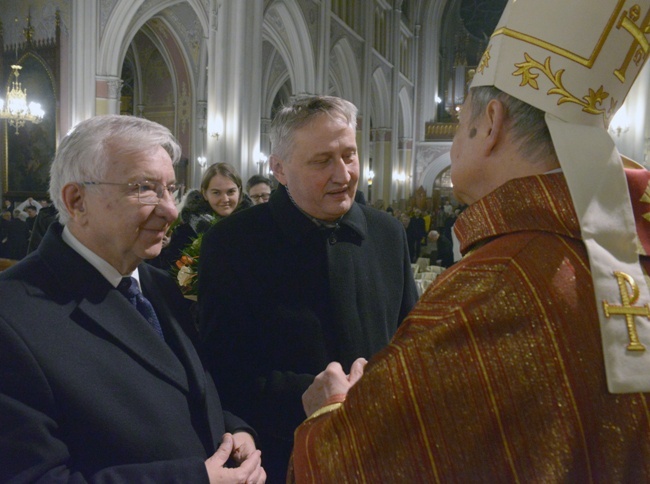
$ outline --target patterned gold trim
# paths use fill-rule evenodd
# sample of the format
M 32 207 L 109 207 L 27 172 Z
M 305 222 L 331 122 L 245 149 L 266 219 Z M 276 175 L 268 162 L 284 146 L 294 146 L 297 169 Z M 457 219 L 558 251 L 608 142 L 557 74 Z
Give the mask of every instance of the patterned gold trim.
M 586 67 L 591 68 L 598 57 L 606 40 L 615 24 L 626 0 L 619 0 L 618 4 L 608 21 L 604 30 L 589 57 L 587 58 L 563 48 L 530 35 L 507 28 L 501 28 L 495 31 L 492 36 L 504 35 L 539 47 L 559 55 Z
M 317 410 L 304 421 L 308 421 L 318 417 L 321 415 L 337 410 L 343 404 L 340 402 L 336 403 L 324 406 Z
M 482 56 L 480 60 L 479 66 L 477 68 L 477 72 L 481 74 L 483 74 L 484 69 L 489 67 L 489 62 L 491 58 L 490 54 L 491 44 L 490 44 L 485 51 Z
M 531 57 L 528 53 L 523 53 L 526 61 L 514 65 L 519 68 L 512 75 L 522 77 L 520 86 L 530 85 L 534 89 L 539 90 L 537 79 L 540 75 L 530 72 L 534 69 L 541 71 L 553 84 L 555 87 L 550 89 L 547 94 L 557 94 L 561 96 L 557 103 L 558 105 L 569 102 L 577 104 L 583 107 L 583 111 L 590 114 L 604 114 L 606 109 L 599 109 L 596 105 L 601 105 L 603 101 L 609 97 L 609 93 L 605 92 L 602 85 L 595 91 L 590 87 L 588 93 L 581 100 L 566 90 L 562 82 L 562 76 L 565 70 L 561 68 L 554 73 L 550 65 L 551 57 L 547 57 L 543 64 Z

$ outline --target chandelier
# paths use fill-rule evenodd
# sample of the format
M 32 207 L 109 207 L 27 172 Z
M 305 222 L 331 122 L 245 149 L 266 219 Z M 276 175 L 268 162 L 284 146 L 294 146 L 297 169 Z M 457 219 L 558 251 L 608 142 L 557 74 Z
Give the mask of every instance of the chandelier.
M 0 119 L 7 119 L 10 125 L 15 127 L 16 134 L 19 134 L 19 128 L 23 127 L 26 122 L 40 123 L 45 113 L 39 103 L 33 102 L 27 104 L 26 91 L 18 80 L 22 67 L 19 65 L 12 65 L 13 73 L 15 77 L 14 81 L 10 83 L 10 87 L 7 90 L 6 102 L 0 98 Z

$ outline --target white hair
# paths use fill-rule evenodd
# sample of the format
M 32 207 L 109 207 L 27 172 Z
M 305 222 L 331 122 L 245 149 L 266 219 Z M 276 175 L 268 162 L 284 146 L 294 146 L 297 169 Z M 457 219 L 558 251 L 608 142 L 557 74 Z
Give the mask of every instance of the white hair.
M 59 213 L 59 221 L 64 225 L 71 219 L 62 198 L 62 188 L 69 183 L 81 183 L 91 180 L 101 180 L 105 175 L 111 163 L 118 159 L 138 153 L 144 153 L 159 147 L 165 149 L 174 164 L 180 159 L 181 149 L 177 141 L 167 128 L 157 123 L 139 117 L 119 115 L 103 115 L 84 120 L 73 128 L 61 141 L 50 169 L 50 181 L 49 192 L 53 203 Z

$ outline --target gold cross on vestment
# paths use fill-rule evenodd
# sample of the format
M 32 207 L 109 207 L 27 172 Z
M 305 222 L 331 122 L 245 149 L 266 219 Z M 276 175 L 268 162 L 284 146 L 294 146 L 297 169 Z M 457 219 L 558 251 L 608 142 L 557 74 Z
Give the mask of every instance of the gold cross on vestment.
M 615 76 L 622 82 L 625 82 L 625 76 L 626 72 L 631 60 L 637 65 L 641 64 L 650 51 L 650 43 L 647 36 L 650 32 L 650 9 L 639 26 L 635 23 L 640 17 L 641 13 L 638 5 L 634 5 L 629 11 L 624 11 L 616 27 L 619 29 L 623 28 L 629 32 L 634 40 L 622 65 L 614 71 Z
M 603 301 L 603 306 L 605 315 L 608 319 L 611 315 L 625 315 L 627 328 L 629 339 L 627 350 L 632 351 L 645 351 L 645 346 L 639 341 L 634 316 L 644 316 L 650 318 L 650 304 L 643 306 L 632 306 L 639 299 L 639 287 L 630 275 L 617 271 L 613 271 L 617 280 L 622 301 L 622 305 L 611 305 L 607 301 Z M 628 290 L 628 285 L 631 290 L 631 294 Z

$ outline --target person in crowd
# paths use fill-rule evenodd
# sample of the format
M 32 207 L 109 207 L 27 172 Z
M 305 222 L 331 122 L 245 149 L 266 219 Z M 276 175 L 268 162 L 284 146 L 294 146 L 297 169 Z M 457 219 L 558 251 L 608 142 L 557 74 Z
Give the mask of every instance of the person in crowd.
M 21 220 L 22 222 L 26 222 L 27 218 L 27 213 L 19 209 L 14 209 L 13 214 L 13 218 Z
M 436 244 L 436 251 L 431 253 L 436 257 L 432 257 L 430 261 L 431 265 L 438 265 L 438 260 L 441 267 L 448 268 L 454 263 L 453 248 L 452 242 L 443 235 L 434 230 L 428 233 L 428 240 L 431 242 Z
M 169 243 L 161 252 L 154 265 L 166 269 L 173 265 L 181 256 L 182 252 L 191 242 L 210 228 L 212 224 L 234 213 L 240 206 L 243 197 L 241 177 L 233 166 L 227 163 L 214 163 L 207 168 L 202 178 L 199 190 L 192 190 L 188 192 L 179 216 L 179 222 L 172 231 Z
M 176 189 L 174 167 L 181 149 L 167 128 L 139 117 L 108 115 L 82 121 L 60 143 L 50 171 L 50 193 L 59 212 L 59 221 L 52 224 L 35 253 L 0 274 L 0 292 L 11 304 L 0 304 L 0 482 L 264 482 L 264 472 L 252 429 L 240 419 L 222 410 L 214 383 L 201 365 L 187 303 L 169 274 L 141 262 L 158 254 L 166 230 L 178 214 L 172 194 Z
M 10 212 L 10 216 L 13 217 L 14 204 L 11 200 L 7 199 L 4 199 L 3 202 L 2 207 L 2 211 L 8 211 Z
M 9 258 L 8 239 L 8 225 L 12 218 L 11 212 L 7 210 L 3 210 L 0 214 L 0 258 Z
M 445 217 L 444 225 L 441 233 L 445 236 L 448 240 L 453 241 L 453 227 L 456 222 L 458 214 L 460 213 L 458 209 L 452 209 L 449 215 Z
M 27 252 L 29 253 L 33 252 L 37 248 L 44 236 L 49 226 L 56 220 L 58 213 L 57 209 L 52 204 L 50 200 L 41 200 L 41 209 L 39 210 L 35 220 L 34 225 L 31 231 Z
M 650 270 L 650 221 L 645 217 L 650 173 L 641 167 L 627 169 L 608 134 L 600 103 L 608 94 L 620 105 L 643 63 L 629 64 L 622 83 L 621 62 L 637 41 L 632 35 L 637 17 L 648 18 L 650 0 L 613 3 L 594 12 L 591 0 L 562 1 L 510 0 L 484 55 L 462 109 L 451 151 L 451 174 L 455 198 L 469 205 L 454 226 L 466 256 L 437 278 L 399 329 L 391 344 L 366 364 L 362 358 L 349 367 L 332 362 L 302 397 L 309 419 L 297 429 L 293 462 L 296 482 L 649 482 L 650 476 L 650 331 L 648 323 L 650 297 L 642 266 Z M 565 53 L 584 45 L 578 32 L 585 31 L 601 43 L 588 66 Z M 572 93 L 589 92 L 588 86 L 601 86 L 591 110 L 577 102 L 557 102 Z M 561 79 L 564 89 L 551 89 Z
M 26 208 L 30 206 L 31 206 L 35 207 L 37 212 L 42 208 L 42 206 L 40 202 L 36 201 L 33 197 L 30 197 L 25 200 L 16 206 L 16 209 L 20 210 L 22 212 L 26 212 Z
M 284 482 L 295 428 L 302 420 L 301 395 L 328 361 L 335 359 L 349 365 L 358 355 L 369 357 L 385 345 L 415 303 L 418 296 L 410 264 L 405 233 L 399 222 L 386 213 L 354 202 L 359 174 L 356 139 L 356 107 L 347 101 L 329 96 L 306 96 L 279 110 L 271 125 L 271 167 L 280 184 L 267 203 L 255 206 L 214 225 L 204 237 L 199 263 L 198 300 L 201 332 L 209 368 L 214 372 L 224 403 L 237 409 L 258 431 L 269 482 Z
M 224 218 L 229 216 L 238 209 L 243 197 L 242 182 L 241 177 L 233 166 L 227 163 L 215 163 L 208 168 L 202 179 L 201 187 L 201 191 L 203 195 L 208 202 L 217 217 Z
M 441 233 L 443 232 L 445 228 L 445 224 L 447 217 L 444 206 L 442 205 L 441 205 L 436 212 L 435 222 L 436 230 Z
M 411 258 L 411 262 L 415 263 L 420 256 L 421 252 L 422 240 L 426 235 L 424 218 L 422 218 L 420 209 L 416 208 L 413 211 L 412 216 L 407 216 L 409 220 L 408 224 L 406 228 L 408 244 L 409 244 L 409 251 Z
M 272 190 L 271 180 L 259 174 L 257 174 L 250 177 L 246 185 L 246 191 L 252 202 L 255 205 L 268 202 L 270 198 Z
M 27 225 L 30 236 L 36 220 L 36 219 L 38 212 L 37 208 L 33 205 L 27 205 L 24 210 L 27 215 L 27 219 L 25 221 Z
M 3 235 L 0 241 L 2 244 L 4 257 L 14 260 L 21 260 L 26 256 L 29 237 L 29 230 L 26 222 L 22 220 L 19 216 L 22 212 L 16 209 L 14 212 L 14 218 L 8 210 L 3 211 L 2 215 L 3 223 Z

